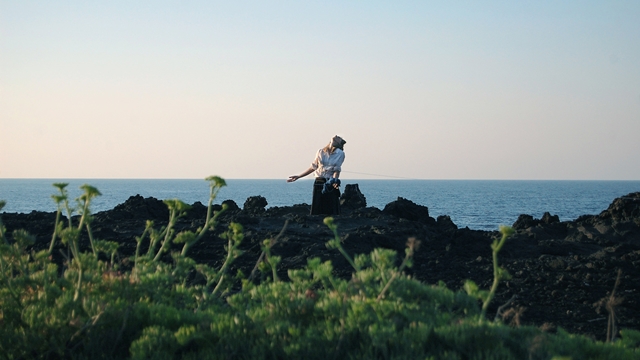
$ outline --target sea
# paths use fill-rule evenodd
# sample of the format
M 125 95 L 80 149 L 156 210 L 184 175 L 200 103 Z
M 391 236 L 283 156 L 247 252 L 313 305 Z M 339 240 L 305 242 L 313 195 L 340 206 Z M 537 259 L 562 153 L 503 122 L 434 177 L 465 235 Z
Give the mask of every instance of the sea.
M 608 207 L 614 199 L 635 192 L 640 192 L 640 181 L 506 180 L 345 180 L 341 184 L 358 184 L 367 201 L 367 206 L 384 209 L 385 205 L 401 197 L 428 208 L 430 216 L 448 215 L 458 227 L 489 231 L 497 230 L 500 225 L 512 225 L 520 214 L 527 214 L 539 219 L 545 212 L 559 216 L 561 221 L 574 220 L 582 215 L 597 215 Z M 179 199 L 191 205 L 196 202 L 207 203 L 209 194 L 208 182 L 204 180 L 179 179 L 0 179 L 0 199 L 7 202 L 1 212 L 16 213 L 28 213 L 32 211 L 54 212 L 57 208 L 51 197 L 58 190 L 51 185 L 60 182 L 68 183 L 69 199 L 75 199 L 81 195 L 80 185 L 87 184 L 96 187 L 102 195 L 93 200 L 91 208 L 93 213 L 112 209 L 134 195 L 162 199 Z M 214 202 L 218 204 L 225 200 L 234 200 L 241 208 L 248 197 L 259 195 L 265 197 L 268 203 L 267 208 L 289 206 L 297 204 L 311 204 L 312 179 L 302 179 L 290 184 L 284 180 L 226 179 L 227 186 L 222 188 Z

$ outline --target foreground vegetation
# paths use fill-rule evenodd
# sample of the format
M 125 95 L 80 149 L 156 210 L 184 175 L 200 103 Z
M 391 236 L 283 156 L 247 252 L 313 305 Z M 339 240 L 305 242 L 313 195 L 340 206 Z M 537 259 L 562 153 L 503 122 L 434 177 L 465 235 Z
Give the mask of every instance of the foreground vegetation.
M 331 263 L 312 257 L 304 269 L 288 270 L 289 281 L 279 280 L 276 270 L 281 259 L 271 251 L 278 238 L 266 239 L 256 271 L 248 276 L 229 273 L 230 265 L 241 253 L 239 246 L 243 239 L 242 225 L 231 223 L 223 236 L 227 241 L 227 257 L 219 268 L 197 263 L 187 255 L 218 223 L 218 218 L 223 211 L 213 212 L 211 206 L 224 181 L 218 177 L 209 177 L 210 199 L 204 226 L 196 231 L 175 232 L 174 225 L 190 206 L 178 200 L 164 200 L 170 211 L 168 225 L 158 228 L 148 221 L 145 230 L 137 239 L 136 253 L 131 257 L 116 263 L 118 243 L 92 238 L 90 202 L 100 191 L 85 184 L 77 206 L 70 206 L 65 184 L 54 184 L 59 190 L 53 197 L 59 207 L 49 248 L 36 253 L 32 248 L 34 238 L 22 229 L 7 235 L 0 220 L 0 356 L 9 359 L 51 358 L 132 359 L 275 359 L 296 358 L 315 359 L 338 358 L 367 359 L 415 358 L 450 359 L 636 359 L 640 357 L 640 331 L 624 330 L 616 341 L 605 343 L 559 330 L 554 334 L 532 327 L 513 327 L 488 319 L 489 305 L 501 280 L 510 275 L 498 265 L 498 253 L 513 230 L 507 227 L 501 227 L 502 237 L 493 243 L 494 282 L 490 290 L 483 290 L 469 280 L 462 290 L 451 290 L 441 284 L 426 285 L 405 275 L 403 269 L 412 265 L 412 256 L 421 244 L 410 238 L 403 258 L 392 251 L 378 248 L 369 254 L 349 255 L 342 246 L 337 226 L 330 217 L 324 223 L 335 233 L 326 246 L 341 252 L 353 267 L 352 278 L 344 279 L 334 276 Z M 52 261 L 53 250 L 63 247 L 65 262 L 60 266 Z M 87 235 L 90 250 L 83 252 L 79 244 L 81 234 Z

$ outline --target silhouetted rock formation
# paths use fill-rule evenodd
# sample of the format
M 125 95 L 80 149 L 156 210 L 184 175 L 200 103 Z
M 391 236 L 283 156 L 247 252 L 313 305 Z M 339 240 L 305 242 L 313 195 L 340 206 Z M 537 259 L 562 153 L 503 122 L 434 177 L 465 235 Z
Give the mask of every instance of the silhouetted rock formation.
M 364 195 L 360 190 L 358 184 L 346 184 L 345 187 L 344 192 L 341 196 L 340 201 L 342 210 L 351 210 L 363 208 L 366 208 L 367 203 Z
M 418 205 L 409 200 L 399 197 L 397 200 L 387 204 L 383 210 L 383 213 L 391 215 L 395 217 L 412 221 L 416 221 L 432 225 L 437 222 L 429 216 L 428 208 L 426 206 Z
M 262 196 L 253 196 L 246 199 L 243 209 L 246 212 L 253 214 L 260 214 L 265 212 L 265 208 L 268 204 L 267 199 Z

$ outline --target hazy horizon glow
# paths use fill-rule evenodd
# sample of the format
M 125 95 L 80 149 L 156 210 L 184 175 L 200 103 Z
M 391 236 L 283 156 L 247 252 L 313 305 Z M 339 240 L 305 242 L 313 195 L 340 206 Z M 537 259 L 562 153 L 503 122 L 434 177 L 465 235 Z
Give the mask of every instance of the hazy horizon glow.
M 590 180 L 640 180 L 640 2 L 627 1 L 505 2 L 303 2 L 111 1 L 106 3 L 0 0 L 0 178 L 157 178 L 200 179 L 213 174 L 232 179 L 283 179 L 307 169 L 316 151 L 337 133 L 346 139 L 343 178 Z

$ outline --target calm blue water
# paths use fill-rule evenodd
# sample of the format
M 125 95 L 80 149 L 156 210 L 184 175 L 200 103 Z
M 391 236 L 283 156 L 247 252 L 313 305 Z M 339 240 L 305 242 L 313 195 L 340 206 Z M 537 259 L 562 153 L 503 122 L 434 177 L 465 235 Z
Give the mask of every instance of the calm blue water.
M 388 203 L 402 197 L 428 207 L 431 216 L 449 215 L 458 226 L 481 230 L 496 230 L 500 224 L 512 225 L 520 214 L 529 214 L 539 219 L 545 211 L 559 216 L 562 221 L 573 220 L 583 214 L 595 215 L 605 210 L 614 199 L 632 192 L 640 192 L 640 181 L 524 181 L 480 180 L 344 180 L 343 184 L 357 183 L 367 199 L 367 205 L 382 209 Z M 112 209 L 134 194 L 161 199 L 177 198 L 189 204 L 199 201 L 206 205 L 208 198 L 208 183 L 203 180 L 138 180 L 124 179 L 120 180 L 80 179 L 63 180 L 57 179 L 0 179 L 0 200 L 6 200 L 5 212 L 55 211 L 56 207 L 50 196 L 55 193 L 54 182 L 68 182 L 69 197 L 74 199 L 81 194 L 79 186 L 89 184 L 98 188 L 103 195 L 93 200 L 93 213 Z M 234 200 L 241 208 L 248 196 L 263 195 L 269 203 L 268 207 L 310 203 L 312 181 L 307 179 L 288 184 L 283 180 L 250 180 L 230 179 L 220 192 L 216 204 L 228 199 Z

